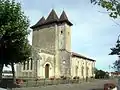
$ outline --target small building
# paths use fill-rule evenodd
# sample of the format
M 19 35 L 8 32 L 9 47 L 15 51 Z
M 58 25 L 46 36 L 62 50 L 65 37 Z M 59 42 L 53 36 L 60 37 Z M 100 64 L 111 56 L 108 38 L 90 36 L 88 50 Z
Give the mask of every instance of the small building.
M 120 76 L 120 72 L 110 72 L 109 76 L 116 77 Z
M 4 78 L 12 78 L 12 75 L 13 77 L 12 71 L 3 71 L 2 76 Z
M 32 48 L 33 46 L 32 54 L 33 52 L 32 59 L 21 64 L 17 64 L 17 69 L 16 71 L 17 77 L 28 77 L 46 78 L 50 78 L 52 77 L 59 78 L 63 76 L 74 78 L 73 77 L 87 78 L 85 77 L 94 77 L 94 74 L 95 60 L 82 55 L 71 51 L 71 26 L 73 25 L 69 20 L 64 10 L 59 18 L 54 10 L 52 10 L 46 19 L 43 17 L 34 25 L 31 28 L 33 29 Z

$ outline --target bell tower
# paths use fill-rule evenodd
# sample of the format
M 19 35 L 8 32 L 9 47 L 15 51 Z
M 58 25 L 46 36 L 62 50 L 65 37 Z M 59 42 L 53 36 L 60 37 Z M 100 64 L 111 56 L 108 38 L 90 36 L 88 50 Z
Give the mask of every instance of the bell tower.
M 59 30 L 58 28 L 59 32 L 59 37 L 58 35 L 59 39 L 58 37 L 59 45 L 58 44 L 59 48 L 57 49 L 59 49 L 59 53 L 60 67 L 60 74 L 61 76 L 65 76 L 69 77 L 71 72 L 70 73 L 71 69 L 71 27 L 73 24 L 69 21 L 65 12 L 63 11 L 59 19 L 59 25 L 58 26 Z
M 70 65 L 71 57 L 71 27 L 73 24 L 69 21 L 67 16 L 65 12 L 63 11 L 59 18 L 58 17 L 55 11 L 52 8 L 52 10 L 46 19 L 43 17 L 34 25 L 31 27 L 33 30 L 33 35 L 32 46 L 38 48 L 42 51 L 52 53 L 50 54 L 54 55 L 54 61 L 53 59 L 54 66 L 53 64 L 54 68 L 54 73 L 55 77 L 64 76 L 69 76 L 70 74 L 71 69 L 70 71 L 71 63 Z
M 46 19 L 43 17 L 34 25 L 31 27 L 33 29 L 33 33 L 32 46 L 35 47 L 36 47 L 47 52 L 54 53 L 55 55 L 55 46 L 56 48 L 55 44 L 56 44 L 55 42 L 56 38 L 55 34 L 57 30 L 57 24 L 59 19 L 55 11 L 52 9 L 52 11 L 51 11 Z
M 62 49 L 68 50 L 66 51 L 71 52 L 71 28 L 72 24 L 68 19 L 66 13 L 63 11 L 60 17 L 59 22 L 60 23 L 59 26 L 59 47 L 60 51 Z

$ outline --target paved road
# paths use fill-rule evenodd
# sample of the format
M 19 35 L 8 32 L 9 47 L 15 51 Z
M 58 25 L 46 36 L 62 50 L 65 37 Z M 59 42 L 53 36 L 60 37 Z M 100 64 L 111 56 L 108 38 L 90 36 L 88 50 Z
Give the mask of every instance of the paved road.
M 104 84 L 108 82 L 111 83 L 109 82 L 116 83 L 115 81 L 111 80 L 96 80 L 92 82 L 87 82 L 86 84 L 86 82 L 79 84 L 65 84 L 55 85 L 43 87 L 37 87 L 31 88 L 19 89 L 15 89 L 18 90 L 103 90 Z

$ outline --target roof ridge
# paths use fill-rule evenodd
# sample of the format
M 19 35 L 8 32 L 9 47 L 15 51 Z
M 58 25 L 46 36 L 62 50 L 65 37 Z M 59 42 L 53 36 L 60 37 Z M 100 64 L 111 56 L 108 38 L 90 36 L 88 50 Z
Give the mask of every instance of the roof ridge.
M 74 55 L 79 56 L 90 60 L 95 61 L 95 60 L 87 56 L 83 55 L 79 54 L 81 53 L 71 52 L 73 56 Z
M 36 24 L 31 27 L 32 28 L 37 27 L 44 24 L 45 23 L 45 19 L 43 15 L 42 17 Z
M 66 23 L 71 26 L 73 25 L 68 19 L 67 15 L 66 15 L 65 11 L 63 11 L 59 19 L 54 9 L 52 9 L 47 18 L 46 20 L 44 17 L 44 16 L 34 25 L 29 28 L 32 28 L 33 29 L 43 25 L 53 24 L 54 23 L 59 24 Z
M 59 22 L 61 23 L 66 22 L 68 25 L 72 26 L 73 24 L 69 21 L 67 16 L 64 10 L 63 11 L 61 15 L 60 14 Z
M 59 21 L 59 19 L 54 9 L 52 9 L 52 10 L 48 16 L 46 20 L 46 23 L 51 23 L 52 22 Z
M 61 15 L 59 20 L 61 21 L 62 20 L 68 20 L 68 18 L 64 10 L 63 11 Z

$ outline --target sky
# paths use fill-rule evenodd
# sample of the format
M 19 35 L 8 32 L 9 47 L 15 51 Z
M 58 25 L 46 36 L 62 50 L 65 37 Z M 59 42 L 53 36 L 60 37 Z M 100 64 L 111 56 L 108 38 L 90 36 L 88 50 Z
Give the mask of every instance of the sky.
M 71 46 L 72 44 L 72 51 L 75 52 L 79 53 L 86 56 L 96 60 L 96 68 L 101 69 L 106 71 L 110 71 L 113 70 L 109 68 L 109 65 L 112 65 L 114 61 L 118 59 L 117 56 L 112 56 L 108 55 L 111 51 L 110 52 L 110 48 L 114 47 L 115 44 L 119 33 L 120 33 L 120 25 L 115 24 L 118 23 L 120 23 L 120 20 L 115 20 L 109 17 L 105 10 L 99 6 L 93 5 L 90 2 L 90 0 L 16 0 L 16 1 L 21 3 L 22 7 L 22 9 L 28 17 L 30 21 L 30 26 L 34 25 L 39 19 L 43 16 L 47 17 L 51 10 L 54 9 L 59 17 L 63 10 L 65 11 L 67 15 L 69 20 L 73 23 L 73 26 L 71 27 L 72 33 L 71 39 L 72 41 Z M 28 38 L 31 44 L 32 42 L 32 31 Z

